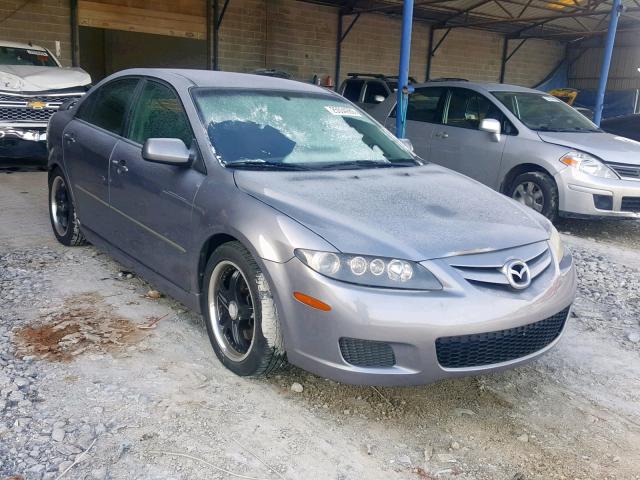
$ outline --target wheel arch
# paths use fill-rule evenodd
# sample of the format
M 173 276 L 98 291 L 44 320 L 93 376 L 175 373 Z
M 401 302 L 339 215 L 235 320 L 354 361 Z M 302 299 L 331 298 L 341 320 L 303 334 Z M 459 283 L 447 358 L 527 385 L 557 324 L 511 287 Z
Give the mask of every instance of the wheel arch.
M 197 283 L 198 291 L 201 292 L 204 284 L 204 273 L 209 259 L 215 250 L 225 243 L 235 241 L 239 242 L 248 248 L 243 241 L 227 233 L 216 233 L 207 238 L 201 247 L 198 259 L 197 274 Z
M 508 190 L 511 185 L 516 178 L 520 175 L 529 172 L 538 172 L 543 173 L 549 176 L 555 183 L 555 180 L 553 176 L 547 169 L 540 165 L 532 163 L 524 163 L 515 166 L 506 174 L 501 183 L 499 191 L 504 194 L 508 194 Z

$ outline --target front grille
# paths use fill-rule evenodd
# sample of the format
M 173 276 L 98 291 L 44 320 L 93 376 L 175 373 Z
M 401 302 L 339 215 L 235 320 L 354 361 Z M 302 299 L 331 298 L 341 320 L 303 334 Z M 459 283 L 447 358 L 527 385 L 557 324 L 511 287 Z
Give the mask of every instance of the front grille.
M 621 210 L 628 212 L 640 212 L 640 197 L 623 197 L 622 199 Z
M 354 366 L 376 368 L 387 368 L 395 365 L 395 355 L 389 343 L 344 337 L 339 339 L 340 350 L 343 357 L 346 362 Z
M 440 338 L 436 340 L 436 351 L 438 360 L 441 366 L 447 368 L 467 368 L 500 363 L 524 357 L 542 349 L 555 340 L 560 334 L 565 324 L 569 312 L 568 308 L 550 317 L 535 323 L 504 330 L 475 334 Z
M 33 109 L 29 109 L 22 107 L 0 107 L 0 121 L 23 121 L 44 122 L 48 122 L 49 118 L 58 110 L 49 108 L 39 110 Z
M 607 165 L 615 171 L 620 177 L 634 179 L 640 179 L 640 166 L 631 165 L 625 164 L 620 164 L 608 163 Z
M 552 256 L 546 241 L 502 251 L 456 256 L 444 260 L 459 273 L 462 277 L 474 285 L 489 288 L 507 289 L 513 291 L 506 276 L 503 272 L 503 267 L 509 260 L 520 259 L 526 262 L 530 270 L 530 277 L 532 282 L 538 277 L 543 274 L 552 263 Z
M 17 95 L 11 95 L 4 93 L 0 93 L 0 103 L 18 103 L 25 104 L 32 101 L 38 101 L 50 103 L 62 103 L 70 98 L 78 98 L 83 94 L 79 92 L 77 94 L 65 95 Z
M 59 94 L 45 95 L 41 94 L 29 95 L 15 95 L 4 93 L 0 93 L 0 122 L 33 122 L 46 123 L 49 119 L 58 109 L 64 101 L 82 96 L 81 92 L 64 95 Z M 30 102 L 45 102 L 44 108 L 31 108 L 28 106 Z

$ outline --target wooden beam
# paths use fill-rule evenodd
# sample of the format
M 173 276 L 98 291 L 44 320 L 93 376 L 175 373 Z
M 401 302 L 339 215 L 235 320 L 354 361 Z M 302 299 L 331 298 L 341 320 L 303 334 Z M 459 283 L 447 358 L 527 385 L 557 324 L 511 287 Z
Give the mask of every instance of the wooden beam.
M 91 1 L 80 0 L 78 6 L 78 24 L 82 26 L 145 33 L 149 33 L 202 40 L 206 39 L 206 15 L 193 15 L 168 11 L 145 9 Z

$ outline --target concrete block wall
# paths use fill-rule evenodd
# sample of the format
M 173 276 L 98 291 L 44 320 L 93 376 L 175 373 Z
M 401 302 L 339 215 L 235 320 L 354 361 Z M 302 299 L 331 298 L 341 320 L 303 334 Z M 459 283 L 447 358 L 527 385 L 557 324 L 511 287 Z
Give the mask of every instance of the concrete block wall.
M 338 12 L 337 8 L 292 0 L 231 0 L 223 20 L 219 38 L 220 66 L 223 70 L 246 72 L 259 68 L 275 68 L 288 71 L 297 79 L 310 80 L 314 74 L 334 77 Z M 341 80 L 350 71 L 397 74 L 401 23 L 398 17 L 366 14 L 361 17 L 342 44 Z M 453 29 L 432 59 L 431 77 L 462 77 L 482 81 L 495 81 L 499 80 L 502 36 L 475 30 Z M 55 51 L 55 41 L 61 44 L 61 62 L 70 65 L 70 16 L 69 0 L 32 0 L 0 25 L 0 39 L 37 42 Z M 116 57 L 123 56 L 131 65 L 155 63 L 166 65 L 205 67 L 205 41 L 189 41 L 154 35 L 113 32 L 107 45 L 113 50 L 110 57 L 120 67 Z M 543 79 L 564 55 L 564 46 L 557 42 L 530 40 L 511 59 L 507 68 L 506 82 L 530 86 Z M 429 29 L 427 24 L 416 21 L 413 26 L 411 66 L 411 75 L 421 82 L 425 77 Z M 0 19 L 24 5 L 24 0 L 1 0 L 0 5 Z M 344 18 L 344 30 L 353 17 L 348 16 Z M 435 35 L 436 42 L 444 32 L 440 29 Z M 163 54 L 162 62 L 156 57 Z M 128 48 L 137 43 L 136 49 Z
M 446 77 L 460 77 L 475 81 L 499 81 L 503 43 L 503 37 L 498 34 L 483 31 L 466 29 L 453 29 L 445 39 L 432 59 L 431 78 Z M 530 87 L 542 81 L 564 57 L 565 51 L 564 45 L 554 41 L 530 39 L 514 54 L 507 64 L 505 82 Z M 442 36 L 445 30 L 437 30 L 434 35 L 434 45 Z M 518 45 L 519 40 L 511 40 L 509 44 L 510 52 Z
M 379 73 L 394 75 L 398 75 L 401 34 L 401 19 L 378 15 L 362 15 L 344 41 L 342 47 L 342 55 L 341 70 L 343 79 L 350 72 Z M 429 26 L 421 22 L 414 22 L 412 29 L 412 36 L 410 74 L 420 82 L 425 79 L 429 30 Z M 353 17 L 345 17 L 343 21 L 345 31 Z
M 62 64 L 68 67 L 71 63 L 71 37 L 69 0 L 34 0 L 25 3 L 24 0 L 1 0 L 0 5 L 0 19 L 7 17 L 0 25 L 0 39 L 14 41 L 37 44 L 47 48 L 55 54 L 56 50 L 56 41 L 60 42 L 60 53 L 58 57 Z

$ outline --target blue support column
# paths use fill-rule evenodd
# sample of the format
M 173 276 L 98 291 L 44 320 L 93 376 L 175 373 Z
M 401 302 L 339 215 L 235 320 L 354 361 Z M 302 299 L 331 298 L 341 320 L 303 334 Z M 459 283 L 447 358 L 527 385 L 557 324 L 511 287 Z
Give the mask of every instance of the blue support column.
M 412 32 L 413 14 L 414 0 L 404 0 L 403 7 L 402 33 L 401 42 L 399 70 L 399 76 L 397 98 L 396 129 L 396 136 L 399 138 L 404 138 L 408 97 L 408 84 L 410 57 L 411 38 Z
M 594 119 L 594 123 L 599 126 L 601 121 L 604 103 L 604 99 L 613 50 L 614 46 L 618 20 L 622 10 L 621 0 L 613 0 L 606 42 L 603 55 L 596 101 Z

